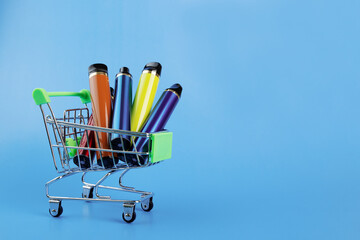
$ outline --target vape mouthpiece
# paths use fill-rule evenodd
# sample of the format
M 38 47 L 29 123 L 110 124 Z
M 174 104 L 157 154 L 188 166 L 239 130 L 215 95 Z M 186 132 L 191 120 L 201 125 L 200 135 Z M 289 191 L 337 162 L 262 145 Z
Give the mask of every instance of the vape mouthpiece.
M 146 64 L 144 68 L 144 70 L 156 70 L 157 73 L 160 77 L 161 73 L 162 67 L 160 63 L 156 62 L 151 62 L 147 64 Z
M 176 83 L 177 84 L 174 84 L 169 88 L 166 90 L 172 90 L 176 92 L 179 97 L 181 96 L 182 90 L 182 86 L 180 84 Z
M 131 74 L 129 72 L 129 68 L 125 67 L 121 67 L 123 68 L 120 68 L 119 72 L 122 73 Z
M 108 71 L 108 69 L 106 65 L 101 63 L 96 63 L 98 64 L 93 64 L 89 66 L 88 71 L 89 75 L 90 74 L 94 72 L 102 72 L 107 73 Z

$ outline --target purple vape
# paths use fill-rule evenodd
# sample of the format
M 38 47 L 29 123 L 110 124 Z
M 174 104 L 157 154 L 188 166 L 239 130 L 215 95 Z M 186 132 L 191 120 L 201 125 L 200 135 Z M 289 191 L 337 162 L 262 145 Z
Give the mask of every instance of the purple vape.
M 156 132 L 163 130 L 165 126 L 176 106 L 180 98 L 182 92 L 182 88 L 180 84 L 174 84 L 169 88 L 165 90 L 154 107 L 142 128 L 141 132 L 151 133 Z M 142 152 L 148 150 L 148 139 L 139 137 L 135 142 L 135 146 L 133 147 L 133 151 Z M 136 155 L 132 155 L 132 161 L 135 165 L 137 161 Z M 145 159 L 141 157 L 140 161 L 145 161 Z

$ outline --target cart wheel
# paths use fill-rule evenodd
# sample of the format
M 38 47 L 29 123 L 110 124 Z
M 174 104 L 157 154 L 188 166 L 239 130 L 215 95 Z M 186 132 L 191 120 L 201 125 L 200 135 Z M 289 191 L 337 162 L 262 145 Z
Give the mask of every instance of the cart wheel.
M 136 217 L 135 208 L 135 203 L 125 203 L 123 204 L 124 210 L 122 214 L 122 217 L 125 222 L 130 223 L 134 221 Z
M 149 198 L 149 200 L 141 203 L 141 207 L 144 211 L 149 212 L 153 209 L 154 204 L 153 203 L 153 198 L 151 198 L 153 197 Z
M 136 214 L 134 210 L 133 213 L 132 212 L 131 216 L 127 216 L 131 214 L 128 214 L 122 213 L 122 217 L 125 222 L 129 223 L 133 222 L 136 218 Z
M 82 198 L 93 198 L 93 192 L 94 188 L 90 188 L 90 189 L 84 187 L 83 189 Z
M 49 212 L 51 216 L 55 217 L 59 217 L 63 212 L 63 208 L 61 205 L 58 210 L 59 211 L 54 211 L 54 209 L 49 209 Z
M 93 192 L 89 193 L 88 197 L 86 194 L 82 193 L 82 198 L 93 198 L 93 193 L 91 193 Z
M 61 205 L 61 201 L 55 200 L 51 200 L 49 201 L 50 205 L 49 212 L 51 216 L 55 217 L 59 217 L 63 212 L 63 207 Z

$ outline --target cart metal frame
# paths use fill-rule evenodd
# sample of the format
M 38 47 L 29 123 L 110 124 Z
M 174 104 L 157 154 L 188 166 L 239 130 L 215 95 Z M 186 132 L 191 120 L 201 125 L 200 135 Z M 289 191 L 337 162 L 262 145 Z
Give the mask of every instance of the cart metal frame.
M 123 204 L 123 220 L 128 223 L 132 222 L 136 219 L 135 206 L 140 203 L 143 210 L 147 212 L 151 211 L 153 207 L 153 192 L 138 190 L 133 187 L 123 185 L 123 176 L 132 169 L 143 168 L 158 164 L 160 161 L 171 158 L 172 133 L 166 131 L 153 134 L 111 129 L 87 125 L 89 118 L 89 111 L 87 105 L 90 101 L 90 93 L 86 90 L 82 90 L 78 93 L 70 92 L 47 92 L 43 89 L 34 89 L 33 96 L 36 104 L 40 107 L 55 168 L 57 172 L 61 175 L 52 179 L 45 184 L 46 195 L 49 199 L 49 212 L 54 218 L 59 216 L 63 213 L 62 200 L 69 200 L 95 201 L 106 202 L 118 202 Z M 86 147 L 80 147 L 78 143 L 74 146 L 67 146 L 65 139 L 69 137 L 75 139 L 85 135 L 89 141 L 88 131 L 93 131 L 97 140 L 99 133 L 105 132 L 108 134 L 120 134 L 125 137 L 130 137 L 133 147 L 137 138 L 147 138 L 147 150 L 137 151 L 136 147 L 133 151 L 114 150 L 110 142 L 110 149 L 105 149 L 98 147 L 90 147 L 88 142 Z M 63 179 L 74 175 L 82 172 L 81 180 L 83 185 L 82 190 L 82 197 L 56 196 L 50 194 L 50 185 L 59 182 Z M 55 96 L 79 96 L 86 107 L 65 110 L 62 118 L 56 118 L 51 106 L 49 97 Z M 90 154 L 99 153 L 102 164 L 98 165 L 91 160 L 89 168 L 83 168 L 80 163 L 78 166 L 73 163 L 69 153 L 73 149 L 77 150 L 75 156 L 79 156 L 79 149 L 89 150 L 89 159 L 96 158 Z M 134 200 L 114 199 L 110 196 L 100 195 L 99 188 L 104 189 L 138 194 L 140 197 Z M 96 183 L 90 183 L 85 180 L 86 175 L 98 171 L 107 171 Z M 118 183 L 119 187 L 108 186 L 102 184 L 108 177 L 120 171 Z M 103 163 L 102 152 L 107 152 L 111 153 L 114 165 L 110 168 L 105 168 Z M 153 150 L 165 152 L 165 154 L 155 155 Z M 123 156 L 123 161 L 116 162 L 120 155 Z M 128 156 L 131 156 L 132 161 L 128 161 Z

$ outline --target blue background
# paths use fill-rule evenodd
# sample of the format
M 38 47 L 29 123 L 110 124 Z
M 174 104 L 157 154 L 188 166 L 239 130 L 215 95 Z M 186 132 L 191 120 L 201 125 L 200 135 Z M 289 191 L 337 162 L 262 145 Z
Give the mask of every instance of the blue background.
M 261 239 L 360 239 L 359 137 L 360 133 L 360 50 L 360 1 L 290 1 L 286 0 L 196 1 L 174 1 L 0 1 L 0 34 L 1 110 L 0 139 L 1 143 L 0 174 L 1 187 L 0 208 L 0 239 L 31 238 L 110 237 L 120 239 L 182 239 L 186 238 Z M 167 126 L 174 134 L 172 159 L 150 168 L 131 171 L 124 183 L 155 192 L 153 211 L 149 214 L 137 209 L 137 220 L 131 225 L 122 222 L 122 205 L 107 203 L 63 202 L 64 212 L 60 218 L 49 217 L 47 199 L 44 193 L 44 183 L 57 175 L 53 167 L 40 112 L 32 99 L 32 89 L 42 87 L 49 91 L 76 91 L 88 87 L 87 67 L 96 61 L 108 64 L 111 85 L 120 66 L 128 66 L 134 78 L 134 92 L 144 64 L 151 61 L 159 61 L 164 65 L 157 96 L 165 89 L 177 81 L 183 85 L 183 96 Z M 60 193 L 76 196 L 81 196 L 80 177 L 74 177 L 57 186 Z M 52 99 L 60 114 L 67 107 L 79 106 L 77 99 Z

